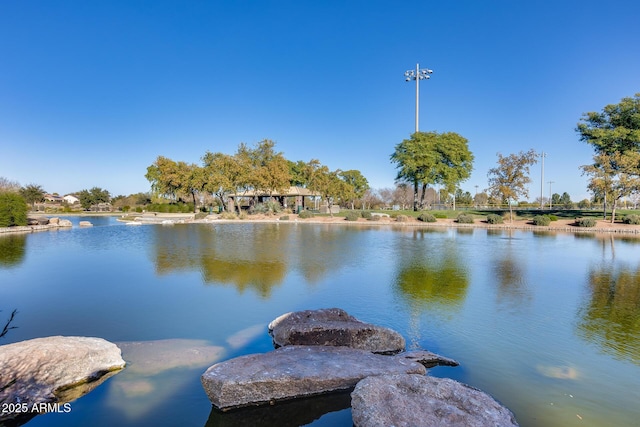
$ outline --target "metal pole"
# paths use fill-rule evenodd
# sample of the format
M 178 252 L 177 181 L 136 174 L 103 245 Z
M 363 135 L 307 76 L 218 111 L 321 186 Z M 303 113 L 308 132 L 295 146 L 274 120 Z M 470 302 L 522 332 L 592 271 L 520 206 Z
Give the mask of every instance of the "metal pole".
M 552 196 L 551 185 L 555 182 L 553 181 L 549 181 L 549 191 L 550 197 L 549 208 L 551 211 L 552 207 Z
M 415 119 L 415 133 L 419 132 L 419 90 L 420 72 L 419 65 L 417 62 L 416 67 L 416 79 L 415 77 L 416 85 L 416 98 Z
M 543 152 L 541 152 L 541 162 L 542 166 L 541 177 L 541 197 L 540 206 L 542 210 L 544 207 L 543 195 L 544 179 L 544 157 L 547 155 Z
M 429 79 L 433 71 L 429 69 L 420 69 L 418 62 L 415 70 L 407 70 L 404 75 L 405 75 L 405 81 L 416 80 L 416 95 L 415 118 L 415 133 L 419 132 L 419 80 L 424 79 Z

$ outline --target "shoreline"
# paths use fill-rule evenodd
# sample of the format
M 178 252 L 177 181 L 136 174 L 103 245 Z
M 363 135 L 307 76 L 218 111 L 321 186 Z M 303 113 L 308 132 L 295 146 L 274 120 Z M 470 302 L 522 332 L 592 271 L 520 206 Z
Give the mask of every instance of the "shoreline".
M 220 223 L 261 223 L 324 224 L 363 226 L 423 228 L 442 229 L 452 228 L 461 229 L 513 230 L 540 232 L 575 233 L 597 233 L 623 235 L 640 235 L 640 225 L 631 225 L 616 223 L 612 224 L 607 220 L 597 220 L 595 227 L 580 227 L 573 225 L 576 220 L 560 220 L 552 222 L 549 226 L 537 226 L 532 224 L 530 220 L 517 220 L 512 223 L 496 224 L 489 224 L 478 219 L 472 224 L 459 224 L 453 219 L 439 219 L 434 223 L 427 223 L 413 219 L 403 222 L 399 222 L 391 218 L 386 218 L 376 221 L 372 221 L 362 218 L 356 221 L 347 221 L 343 216 L 329 217 L 320 217 L 304 219 L 298 219 L 296 214 L 288 214 L 290 220 L 280 220 L 278 216 L 256 215 L 256 218 L 242 219 L 219 219 L 216 214 L 204 219 L 190 221 L 190 222 L 211 224 Z
M 530 220 L 517 220 L 511 223 L 507 222 L 503 224 L 489 224 L 478 219 L 472 224 L 459 224 L 453 219 L 439 219 L 434 223 L 421 222 L 413 218 L 399 222 L 392 218 L 384 217 L 376 221 L 372 221 L 361 218 L 356 221 L 348 221 L 342 216 L 326 216 L 303 219 L 299 219 L 297 214 L 273 215 L 256 214 L 246 219 L 222 219 L 216 214 L 212 214 L 202 219 L 193 219 L 193 214 L 184 214 L 158 213 L 153 216 L 153 221 L 136 221 L 143 225 L 184 224 L 265 223 L 338 225 L 359 226 L 424 228 L 437 229 L 446 229 L 450 228 L 463 229 L 509 230 L 540 232 L 567 233 L 580 233 L 640 236 L 640 225 L 635 225 L 615 223 L 611 224 L 609 220 L 597 220 L 595 227 L 580 227 L 573 225 L 575 220 L 560 220 L 552 222 L 549 226 L 538 226 L 531 224 Z M 69 227 L 61 227 L 56 224 L 49 224 L 0 228 L 0 234 L 25 233 L 63 229 L 69 229 Z M 120 213 L 103 213 L 95 214 L 80 213 L 62 215 L 61 216 L 89 217 L 94 216 L 111 216 L 123 218 L 128 215 Z M 288 216 L 289 220 L 281 220 L 280 216 Z M 119 223 L 134 222 L 118 219 Z M 169 222 L 179 217 L 183 219 L 175 222 Z M 35 214 L 40 217 L 50 215 L 42 214 Z M 135 216 L 141 218 L 143 214 Z

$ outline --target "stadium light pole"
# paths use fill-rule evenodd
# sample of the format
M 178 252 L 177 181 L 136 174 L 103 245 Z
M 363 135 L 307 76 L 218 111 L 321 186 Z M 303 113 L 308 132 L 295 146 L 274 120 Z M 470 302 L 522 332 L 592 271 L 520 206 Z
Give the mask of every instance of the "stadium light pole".
M 405 79 L 408 82 L 415 79 L 416 85 L 416 96 L 415 119 L 415 132 L 417 133 L 419 130 L 419 80 L 427 80 L 433 72 L 432 70 L 426 68 L 424 69 L 420 69 L 419 64 L 416 64 L 416 70 L 408 70 L 404 73 Z

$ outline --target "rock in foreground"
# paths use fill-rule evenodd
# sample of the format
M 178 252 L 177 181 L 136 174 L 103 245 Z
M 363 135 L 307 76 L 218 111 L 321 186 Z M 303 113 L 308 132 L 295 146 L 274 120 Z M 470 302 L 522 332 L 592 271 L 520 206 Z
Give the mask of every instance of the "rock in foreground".
M 366 351 L 344 347 L 318 346 L 287 346 L 267 353 L 242 356 L 213 365 L 201 377 L 202 384 L 211 402 L 218 408 L 222 410 L 269 403 L 277 401 L 310 396 L 352 388 L 362 379 L 369 376 L 404 373 L 425 374 L 427 369 L 417 361 L 400 356 L 383 356 Z
M 292 345 L 308 345 L 345 346 L 369 351 L 382 354 L 393 354 L 403 351 L 405 347 L 405 340 L 399 333 L 390 329 L 360 321 L 343 310 L 338 308 L 311 310 L 287 313 L 278 317 L 269 324 L 269 332 L 273 338 L 274 346 L 278 347 Z
M 420 375 L 386 375 L 366 378 L 359 382 L 352 393 L 352 416 L 355 427 L 382 427 L 391 426 L 402 427 L 435 426 L 484 427 L 491 426 L 507 427 L 518 426 L 512 413 L 484 392 L 450 379 L 429 377 Z
M 0 402 L 7 404 L 15 403 L 26 404 L 30 408 L 41 403 L 64 403 L 69 402 L 88 392 L 110 373 L 122 369 L 125 363 L 117 346 L 101 338 L 52 336 L 54 337 L 39 338 L 6 345 L 0 346 Z M 0 420 L 14 418 L 16 414 L 1 412 Z

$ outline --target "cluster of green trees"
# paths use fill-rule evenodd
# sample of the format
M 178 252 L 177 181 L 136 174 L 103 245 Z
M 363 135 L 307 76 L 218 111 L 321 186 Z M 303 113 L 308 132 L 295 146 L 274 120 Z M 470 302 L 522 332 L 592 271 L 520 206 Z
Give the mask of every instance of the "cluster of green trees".
M 110 203 L 111 197 L 110 192 L 99 187 L 94 187 L 88 190 L 84 189 L 76 193 L 76 197 L 78 198 L 83 209 L 88 210 L 93 206 L 102 203 Z
M 241 142 L 235 154 L 208 151 L 201 157 L 202 165 L 173 160 L 160 155 L 148 169 L 145 176 L 150 183 L 154 193 L 174 201 L 187 199 L 197 206 L 199 195 L 210 194 L 227 211 L 229 195 L 241 196 L 253 191 L 266 195 L 281 194 L 293 186 L 304 187 L 321 195 L 330 206 L 335 203 L 354 205 L 356 199 L 360 199 L 369 188 L 368 181 L 358 170 L 331 170 L 316 159 L 294 162 L 285 158 L 283 153 L 275 151 L 275 142 L 267 139 L 258 143 L 252 148 Z
M 615 221 L 615 213 L 621 199 L 640 193 L 640 92 L 633 97 L 623 98 L 620 103 L 607 105 L 601 112 L 589 112 L 584 114 L 576 129 L 582 141 L 592 146 L 594 150 L 593 163 L 582 167 L 583 173 L 589 177 L 589 188 L 594 195 L 595 199 L 604 202 L 604 215 L 606 219 L 607 204 L 611 205 L 611 222 Z

